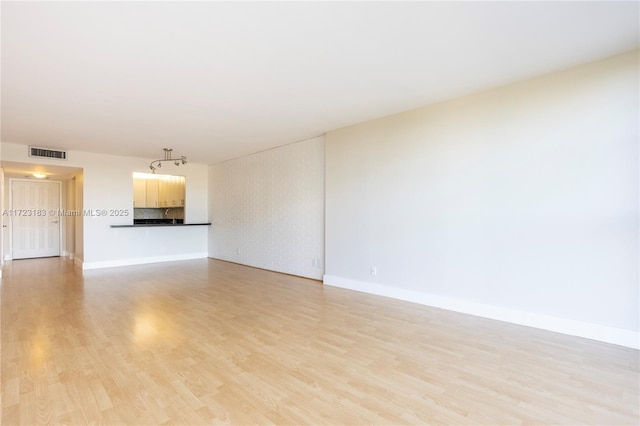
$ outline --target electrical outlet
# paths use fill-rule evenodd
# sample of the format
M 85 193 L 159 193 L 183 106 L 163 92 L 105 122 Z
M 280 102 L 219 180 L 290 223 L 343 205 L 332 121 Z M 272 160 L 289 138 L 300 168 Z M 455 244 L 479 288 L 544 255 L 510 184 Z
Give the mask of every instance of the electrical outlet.
M 237 248 L 236 252 L 239 256 L 241 253 L 241 252 L 240 248 Z
M 370 274 L 374 276 L 378 275 L 377 274 L 377 267 L 375 266 L 371 266 L 370 270 Z

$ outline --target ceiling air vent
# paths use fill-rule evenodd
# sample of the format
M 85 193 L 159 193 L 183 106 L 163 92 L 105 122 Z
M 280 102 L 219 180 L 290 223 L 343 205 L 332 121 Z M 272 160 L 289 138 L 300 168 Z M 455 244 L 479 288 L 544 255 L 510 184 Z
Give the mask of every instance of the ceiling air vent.
M 67 151 L 63 150 L 59 150 L 48 148 L 29 146 L 29 156 L 32 157 L 47 158 L 56 159 L 67 160 Z

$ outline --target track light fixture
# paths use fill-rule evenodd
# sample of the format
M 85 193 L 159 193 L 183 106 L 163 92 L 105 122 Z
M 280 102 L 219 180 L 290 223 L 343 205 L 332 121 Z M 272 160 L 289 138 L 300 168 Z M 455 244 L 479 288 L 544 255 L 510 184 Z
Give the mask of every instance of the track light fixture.
M 185 156 L 181 156 L 178 158 L 172 158 L 172 153 L 173 149 L 169 148 L 163 148 L 164 152 L 164 159 L 155 160 L 151 162 L 149 167 L 155 175 L 156 169 L 161 168 L 162 162 L 169 161 L 173 162 L 176 166 L 183 165 L 187 165 L 187 160 Z

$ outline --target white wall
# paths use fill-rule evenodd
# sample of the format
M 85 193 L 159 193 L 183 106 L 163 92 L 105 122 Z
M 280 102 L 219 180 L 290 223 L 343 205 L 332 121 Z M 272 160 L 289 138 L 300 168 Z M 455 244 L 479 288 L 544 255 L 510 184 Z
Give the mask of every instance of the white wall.
M 111 228 L 110 225 L 132 224 L 133 210 L 133 172 L 148 172 L 149 159 L 107 155 L 75 151 L 68 152 L 68 161 L 29 158 L 26 144 L 1 143 L 3 161 L 57 165 L 83 168 L 83 174 L 76 177 L 76 193 L 75 206 L 84 210 L 128 210 L 129 216 L 84 217 L 76 229 L 75 253 L 77 262 L 87 269 L 100 267 L 199 257 L 207 257 L 208 226 L 174 227 Z M 164 172 L 186 175 L 186 194 L 185 223 L 208 222 L 207 165 L 191 163 Z
M 215 258 L 271 270 L 318 279 L 322 278 L 324 259 L 324 137 L 318 137 L 210 166 L 210 209 L 212 226 L 209 242 L 209 256 Z
M 74 251 L 75 261 L 82 266 L 82 262 L 84 258 L 84 218 L 75 221 L 75 236 Z M 74 209 L 83 209 L 84 205 L 83 199 L 84 187 L 84 177 L 83 173 L 79 173 L 74 177 L 75 183 L 75 198 Z
M 0 278 L 2 275 L 2 268 L 4 265 L 4 259 L 5 251 L 3 242 L 5 233 L 4 231 L 5 221 L 5 215 L 0 219 Z M 4 183 L 4 169 L 0 166 L 0 210 L 4 212 L 5 206 L 4 198 L 5 194 Z
M 329 132 L 326 136 L 326 283 L 637 347 L 639 326 L 638 167 L 639 116 L 638 53 L 634 52 L 495 90 Z M 371 266 L 377 267 L 377 275 L 371 275 Z
M 61 220 L 65 224 L 64 237 L 64 254 L 72 259 L 75 255 L 75 245 L 76 223 L 80 218 L 73 216 L 69 216 Z M 64 200 L 62 205 L 71 210 L 75 210 L 76 192 L 75 184 L 77 179 L 72 178 L 65 181 L 63 185 L 65 188 L 66 196 L 66 200 Z

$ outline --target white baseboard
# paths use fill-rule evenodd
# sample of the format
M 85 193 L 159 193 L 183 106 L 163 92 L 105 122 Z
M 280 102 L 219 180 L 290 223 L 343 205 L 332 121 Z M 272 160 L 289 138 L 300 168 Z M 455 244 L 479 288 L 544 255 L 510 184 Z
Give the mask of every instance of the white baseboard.
M 330 275 L 324 275 L 323 283 L 327 285 L 411 302 L 477 316 L 513 323 L 614 344 L 640 350 L 640 332 L 601 325 L 512 309 L 500 307 L 424 293 L 372 283 L 348 279 Z
M 83 270 L 87 270 L 112 267 L 125 266 L 173 261 L 207 258 L 208 254 L 206 251 L 201 253 L 192 253 L 175 255 L 159 256 L 116 260 L 108 261 L 86 262 L 79 261 Z M 76 257 L 75 261 L 78 265 L 78 258 Z

